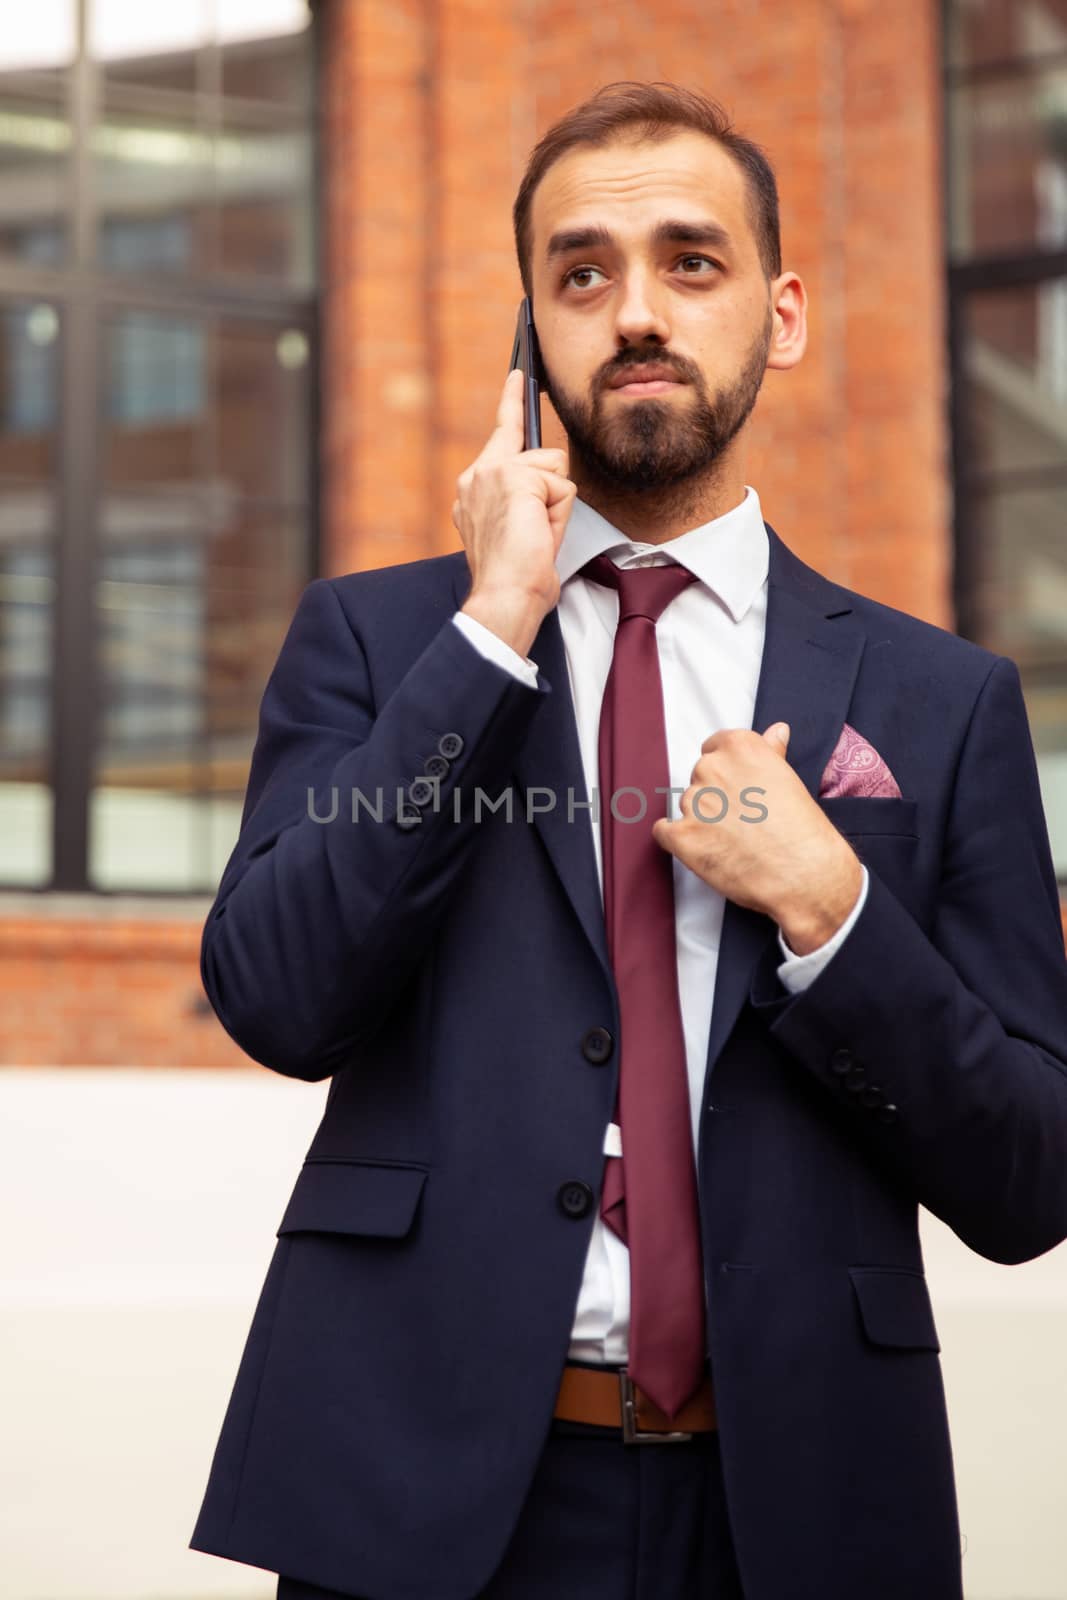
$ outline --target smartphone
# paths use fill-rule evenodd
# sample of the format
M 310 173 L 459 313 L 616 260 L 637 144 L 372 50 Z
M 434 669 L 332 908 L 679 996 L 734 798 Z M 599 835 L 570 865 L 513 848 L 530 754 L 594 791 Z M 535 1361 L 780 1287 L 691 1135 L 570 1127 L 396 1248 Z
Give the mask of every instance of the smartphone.
M 515 338 L 508 372 L 520 367 L 524 374 L 523 396 L 524 404 L 524 449 L 540 448 L 542 443 L 540 401 L 540 385 L 543 380 L 543 370 L 529 296 L 524 296 L 519 307 Z

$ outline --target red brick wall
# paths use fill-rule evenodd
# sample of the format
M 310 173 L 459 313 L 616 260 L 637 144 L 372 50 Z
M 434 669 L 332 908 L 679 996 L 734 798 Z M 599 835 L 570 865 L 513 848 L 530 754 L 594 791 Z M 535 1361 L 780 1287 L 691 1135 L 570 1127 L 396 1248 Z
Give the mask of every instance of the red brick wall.
M 798 551 L 831 577 L 950 627 L 946 404 L 937 10 L 929 1 L 783 0 L 756 8 L 745 0 L 657 0 L 656 8 L 577 7 L 559 0 L 510 9 L 444 0 L 432 11 L 409 0 L 384 8 L 375 0 L 324 0 L 327 181 L 325 327 L 328 349 L 323 450 L 326 570 L 337 573 L 459 547 L 450 517 L 455 480 L 490 432 L 509 353 L 520 290 L 509 213 L 528 151 L 549 122 L 607 81 L 629 77 L 677 80 L 720 98 L 741 128 L 765 144 L 780 176 L 784 262 L 803 277 L 810 296 L 810 345 L 803 364 L 790 374 L 770 374 L 757 408 L 749 470 L 770 520 Z M 546 434 L 562 439 L 546 402 Z
M 455 478 L 479 450 L 493 423 L 520 295 L 509 213 L 527 154 L 548 123 L 603 83 L 627 77 L 680 81 L 721 99 L 741 129 L 765 145 L 779 173 L 785 265 L 800 273 L 809 291 L 810 350 L 794 373 L 770 374 L 757 408 L 747 475 L 784 540 L 831 578 L 949 628 L 950 541 L 941 203 L 938 8 L 929 0 L 764 0 L 657 0 L 655 7 L 577 6 L 566 0 L 498 7 L 475 0 L 322 0 L 324 174 L 322 502 L 325 574 L 403 561 L 460 547 L 450 516 Z M 0 1060 L 8 1062 L 208 1065 L 246 1060 L 199 1004 L 198 920 L 96 919 L 90 910 L 76 921 L 10 916 L 2 928 L 0 982 L 6 990 Z M 562 439 L 546 401 L 546 443 Z
M 128 906 L 110 902 L 97 907 L 81 897 L 60 896 L 36 910 L 24 896 L 9 896 L 0 921 L 0 1066 L 176 1067 L 254 1065 L 229 1039 L 210 1010 L 200 982 L 198 961 L 200 932 L 208 907 L 181 916 L 164 911 L 138 916 Z

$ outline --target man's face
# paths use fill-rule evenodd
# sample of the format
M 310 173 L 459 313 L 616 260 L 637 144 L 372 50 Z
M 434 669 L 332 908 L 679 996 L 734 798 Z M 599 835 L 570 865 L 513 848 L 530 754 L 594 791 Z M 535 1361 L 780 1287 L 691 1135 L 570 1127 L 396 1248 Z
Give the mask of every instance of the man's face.
M 685 129 L 662 142 L 618 143 L 603 148 L 579 147 L 550 167 L 534 193 L 531 209 L 533 308 L 546 377 L 545 389 L 569 438 L 572 471 L 603 487 L 635 494 L 662 489 L 707 471 L 739 431 L 754 406 L 766 366 L 774 328 L 772 299 L 749 224 L 745 178 L 729 154 L 704 135 Z M 645 390 L 611 387 L 626 368 L 668 366 L 673 381 L 667 388 Z M 653 228 L 665 221 L 713 225 L 710 238 L 654 238 Z M 574 241 L 562 251 L 560 235 L 594 227 L 608 230 L 613 242 Z

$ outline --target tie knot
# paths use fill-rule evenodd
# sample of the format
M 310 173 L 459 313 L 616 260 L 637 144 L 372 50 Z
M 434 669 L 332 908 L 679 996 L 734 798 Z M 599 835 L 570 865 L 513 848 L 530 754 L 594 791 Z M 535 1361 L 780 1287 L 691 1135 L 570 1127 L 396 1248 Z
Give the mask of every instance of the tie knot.
M 691 583 L 696 581 L 696 575 L 676 562 L 661 566 L 640 568 L 620 568 L 605 555 L 600 553 L 579 569 L 581 575 L 604 586 L 615 588 L 619 596 L 619 624 L 633 616 L 643 616 L 655 623 L 674 598 Z

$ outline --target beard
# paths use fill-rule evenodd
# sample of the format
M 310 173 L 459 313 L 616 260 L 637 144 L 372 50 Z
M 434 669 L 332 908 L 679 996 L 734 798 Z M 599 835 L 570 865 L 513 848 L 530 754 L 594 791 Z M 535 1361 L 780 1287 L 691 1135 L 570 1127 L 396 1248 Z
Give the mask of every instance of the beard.
M 584 484 L 612 495 L 660 492 L 706 474 L 718 462 L 751 413 L 760 391 L 773 332 L 773 312 L 768 308 L 767 320 L 752 345 L 736 380 L 722 387 L 711 400 L 700 372 L 672 356 L 667 362 L 690 387 L 694 398 L 687 403 L 681 396 L 651 396 L 623 401 L 606 416 L 603 384 L 599 384 L 590 403 L 571 398 L 547 373 L 544 388 L 567 435 L 572 477 L 579 473 Z M 636 365 L 664 360 L 657 347 L 627 352 Z M 626 364 L 621 356 L 611 367 L 612 374 Z

